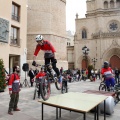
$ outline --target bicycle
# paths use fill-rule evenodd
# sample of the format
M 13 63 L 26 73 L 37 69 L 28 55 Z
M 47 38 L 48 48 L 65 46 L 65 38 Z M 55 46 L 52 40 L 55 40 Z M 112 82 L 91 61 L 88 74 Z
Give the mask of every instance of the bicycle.
M 61 90 L 62 86 L 62 81 L 58 80 L 58 79 L 55 74 L 54 69 L 53 71 L 51 64 L 53 63 L 51 63 L 47 65 L 37 65 L 37 67 L 40 66 L 44 67 L 44 68 L 46 72 L 44 73 L 46 73 L 45 76 L 41 77 L 39 81 L 39 86 L 38 86 L 37 82 L 35 87 L 33 99 L 35 99 L 36 93 L 37 89 L 38 91 L 39 92 L 41 96 L 44 101 L 49 99 L 51 90 L 51 86 L 50 88 L 52 81 L 55 83 L 55 86 L 57 90 Z M 48 71 L 48 67 L 49 69 L 51 71 Z
M 105 80 L 101 82 L 99 87 L 99 91 L 105 91 L 114 92 L 115 94 L 115 103 L 118 103 L 120 100 L 120 84 L 117 84 L 114 86 L 114 90 L 113 87 L 110 85 L 107 89 L 106 83 L 105 85 Z
M 39 92 L 40 90 L 39 91 L 40 85 L 39 87 L 40 84 L 37 80 L 37 78 L 35 81 L 36 85 L 35 83 L 35 88 L 33 98 L 34 101 L 36 97 L 36 93 Z M 40 96 L 39 93 L 38 94 L 38 98 Z

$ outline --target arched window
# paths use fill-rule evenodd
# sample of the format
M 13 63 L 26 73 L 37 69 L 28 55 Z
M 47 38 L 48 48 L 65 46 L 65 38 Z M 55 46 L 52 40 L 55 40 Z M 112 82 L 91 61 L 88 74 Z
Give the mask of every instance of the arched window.
M 110 8 L 114 8 L 114 1 L 112 0 L 110 2 Z
M 82 32 L 82 39 L 86 39 L 87 37 L 87 33 L 86 29 L 83 29 Z
M 120 8 L 120 0 L 117 0 L 116 3 L 117 8 Z
M 104 8 L 107 9 L 108 7 L 108 2 L 106 0 L 104 3 Z

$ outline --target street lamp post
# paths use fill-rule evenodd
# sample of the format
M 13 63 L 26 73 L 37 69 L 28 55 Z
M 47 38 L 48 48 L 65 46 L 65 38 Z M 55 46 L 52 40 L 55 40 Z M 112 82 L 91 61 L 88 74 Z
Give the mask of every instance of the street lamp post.
M 95 72 L 95 65 L 97 61 L 96 57 L 95 59 L 94 57 L 92 60 L 94 67 L 94 74 Z
M 87 56 L 89 53 L 89 47 L 88 49 L 85 45 L 82 49 L 85 60 L 88 65 L 87 60 Z M 88 66 L 87 65 L 87 67 L 88 67 Z

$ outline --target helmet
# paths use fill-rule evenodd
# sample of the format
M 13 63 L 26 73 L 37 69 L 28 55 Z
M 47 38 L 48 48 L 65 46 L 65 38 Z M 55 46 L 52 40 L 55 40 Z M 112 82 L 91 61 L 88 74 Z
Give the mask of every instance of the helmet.
M 108 68 L 109 67 L 109 63 L 110 62 L 106 61 L 104 63 L 104 68 Z
M 43 36 L 41 35 L 37 35 L 36 38 L 36 43 L 38 41 L 42 41 L 43 40 Z

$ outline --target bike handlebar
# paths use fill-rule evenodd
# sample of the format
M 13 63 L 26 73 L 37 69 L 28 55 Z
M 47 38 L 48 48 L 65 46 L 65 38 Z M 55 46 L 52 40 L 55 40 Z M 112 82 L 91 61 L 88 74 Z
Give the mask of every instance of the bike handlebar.
M 36 67 L 40 67 L 39 66 L 43 67 L 47 67 L 53 64 L 52 62 L 46 65 L 36 64 L 38 63 L 32 64 L 32 65 Z

